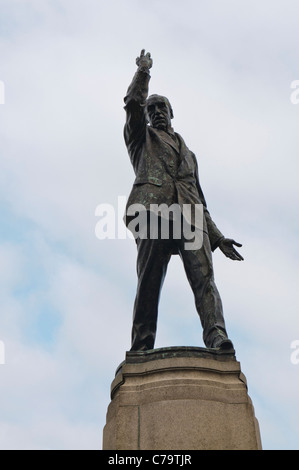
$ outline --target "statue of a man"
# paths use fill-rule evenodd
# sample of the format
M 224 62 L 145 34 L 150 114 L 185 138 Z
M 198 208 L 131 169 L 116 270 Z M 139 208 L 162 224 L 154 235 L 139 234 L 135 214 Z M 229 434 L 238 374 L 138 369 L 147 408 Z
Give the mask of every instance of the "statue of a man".
M 197 162 L 195 155 L 187 147 L 181 136 L 173 130 L 171 123 L 173 116 L 173 110 L 167 98 L 159 95 L 148 96 L 148 88 L 152 63 L 151 55 L 143 50 L 136 60 L 138 68 L 125 98 L 126 123 L 124 130 L 124 138 L 136 177 L 127 205 L 126 225 L 130 225 L 129 208 L 134 204 L 141 204 L 149 215 L 152 206 L 165 204 L 169 207 L 173 204 L 197 206 L 203 207 L 202 243 L 198 249 L 186 249 L 184 234 L 178 239 L 171 234 L 166 238 L 160 235 L 156 237 L 135 235 L 137 246 L 137 264 L 138 284 L 134 307 L 131 351 L 143 351 L 154 348 L 156 332 L 159 298 L 171 254 L 179 254 L 183 262 L 186 274 L 194 295 L 196 308 L 203 328 L 203 339 L 206 347 L 229 351 L 234 349 L 231 341 L 227 335 L 223 314 L 222 303 L 214 279 L 212 259 L 212 251 L 218 248 L 228 257 L 234 260 L 243 260 L 242 256 L 235 250 L 234 246 L 243 246 L 233 240 L 225 238 L 216 226 L 211 217 L 199 182 Z

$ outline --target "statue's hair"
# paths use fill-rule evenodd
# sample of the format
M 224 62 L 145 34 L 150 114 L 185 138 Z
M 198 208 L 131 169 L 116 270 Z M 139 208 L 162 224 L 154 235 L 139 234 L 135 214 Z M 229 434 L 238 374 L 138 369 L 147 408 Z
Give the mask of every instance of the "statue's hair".
M 174 117 L 173 110 L 171 105 L 167 97 L 161 95 L 155 94 L 151 94 L 147 99 L 145 103 L 146 110 L 149 103 L 149 102 L 154 101 L 161 100 L 161 99 L 165 102 L 169 109 L 171 118 L 172 120 Z

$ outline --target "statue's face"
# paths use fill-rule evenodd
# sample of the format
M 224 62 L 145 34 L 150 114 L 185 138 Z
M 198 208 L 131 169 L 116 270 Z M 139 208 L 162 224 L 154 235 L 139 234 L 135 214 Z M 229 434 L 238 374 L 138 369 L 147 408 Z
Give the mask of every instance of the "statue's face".
M 171 125 L 171 113 L 169 108 L 166 102 L 162 99 L 156 99 L 154 100 L 150 100 L 147 105 L 147 112 L 150 123 L 153 127 L 158 129 L 165 130 Z

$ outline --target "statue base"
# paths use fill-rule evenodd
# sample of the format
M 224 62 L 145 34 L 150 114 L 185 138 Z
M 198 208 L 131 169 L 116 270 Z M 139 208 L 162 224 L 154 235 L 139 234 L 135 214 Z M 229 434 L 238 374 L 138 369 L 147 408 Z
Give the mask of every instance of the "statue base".
M 259 427 L 251 400 L 247 392 L 246 378 L 241 371 L 240 364 L 236 359 L 234 353 L 226 353 L 219 350 L 194 347 L 172 347 L 149 350 L 144 352 L 127 352 L 125 361 L 119 366 L 111 386 L 111 402 L 108 407 L 106 423 L 103 434 L 103 450 L 261 450 L 261 445 Z

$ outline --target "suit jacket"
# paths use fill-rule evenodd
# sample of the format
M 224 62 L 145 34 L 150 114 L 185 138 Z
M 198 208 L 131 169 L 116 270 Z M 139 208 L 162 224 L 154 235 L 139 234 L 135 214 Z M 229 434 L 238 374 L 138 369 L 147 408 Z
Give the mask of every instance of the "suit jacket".
M 216 249 L 223 236 L 211 218 L 199 181 L 197 160 L 193 152 L 189 150 L 181 136 L 171 130 L 172 136 L 165 132 L 149 126 L 146 120 L 145 105 L 150 77 L 148 70 L 139 68 L 136 73 L 125 97 L 126 123 L 124 129 L 124 138 L 136 177 L 127 204 L 127 208 L 133 204 L 141 204 L 149 211 L 151 204 L 165 204 L 169 206 L 174 203 L 178 203 L 181 207 L 185 204 L 202 204 L 204 209 L 203 230 L 207 232 L 212 250 Z M 130 219 L 125 216 L 125 221 L 127 225 Z

